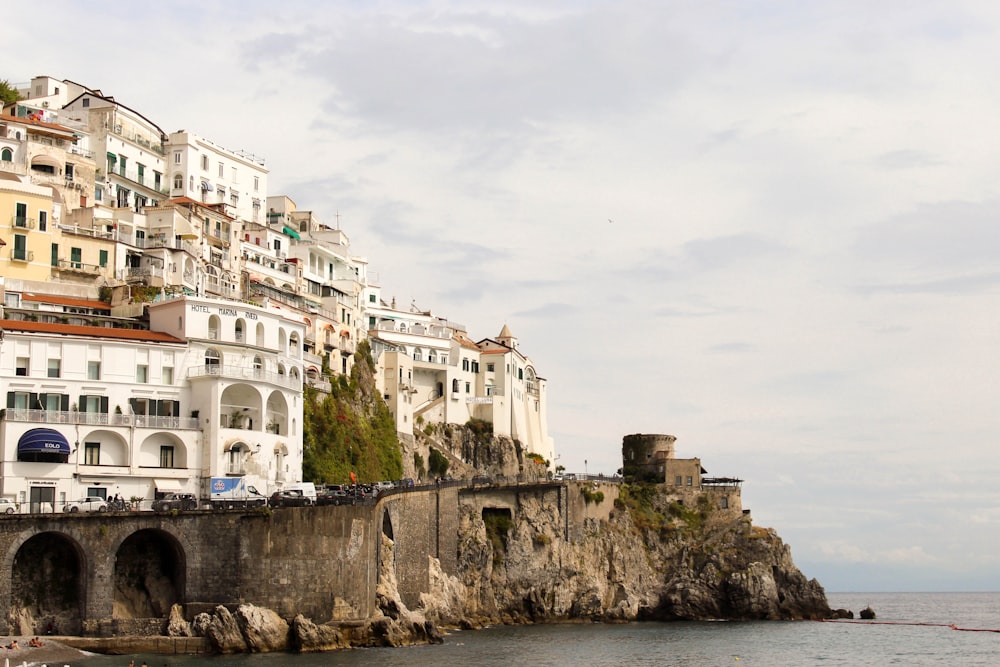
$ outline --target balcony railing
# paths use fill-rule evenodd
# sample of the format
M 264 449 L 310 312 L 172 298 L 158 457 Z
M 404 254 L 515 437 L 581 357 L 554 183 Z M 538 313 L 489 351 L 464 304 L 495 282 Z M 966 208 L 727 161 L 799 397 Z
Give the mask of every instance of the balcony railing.
M 74 260 L 59 259 L 57 269 L 65 271 L 69 271 L 91 275 L 99 275 L 103 269 L 99 265 L 89 264 Z
M 84 157 L 84 158 L 93 159 L 95 155 L 93 151 L 87 150 L 73 144 L 69 149 L 70 153 Z
M 10 259 L 14 261 L 30 262 L 34 261 L 34 255 L 33 251 L 20 249 L 20 250 L 15 247 L 10 249 Z
M 5 420 L 11 421 L 42 423 L 121 426 L 132 426 L 140 428 L 196 430 L 200 428 L 199 419 L 179 417 L 69 411 L 54 411 L 31 409 L 9 408 L 3 411 Z
M 152 267 L 127 267 L 116 272 L 116 277 L 121 280 L 131 281 L 144 280 L 148 280 L 152 278 L 163 278 L 164 274 L 163 269 Z
M 35 218 L 20 216 L 12 216 L 11 221 L 11 226 L 16 228 L 27 229 L 36 229 L 36 220 Z
M 330 393 L 332 390 L 332 386 L 330 382 L 326 380 L 317 378 L 311 378 L 306 375 L 306 384 L 314 389 L 326 393 Z
M 296 389 L 301 387 L 301 378 L 294 378 L 286 374 L 275 373 L 261 369 L 227 365 L 218 365 L 214 364 L 189 369 L 187 377 L 191 379 L 197 378 L 212 377 L 241 380 L 259 381 L 266 382 L 288 388 Z

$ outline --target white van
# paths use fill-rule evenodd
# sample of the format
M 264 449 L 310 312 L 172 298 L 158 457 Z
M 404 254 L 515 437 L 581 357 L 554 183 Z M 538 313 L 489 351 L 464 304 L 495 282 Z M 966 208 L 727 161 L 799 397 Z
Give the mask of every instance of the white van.
M 280 490 L 285 491 L 299 491 L 303 496 L 311 498 L 314 505 L 317 498 L 317 494 L 314 482 L 298 482 L 285 486 Z

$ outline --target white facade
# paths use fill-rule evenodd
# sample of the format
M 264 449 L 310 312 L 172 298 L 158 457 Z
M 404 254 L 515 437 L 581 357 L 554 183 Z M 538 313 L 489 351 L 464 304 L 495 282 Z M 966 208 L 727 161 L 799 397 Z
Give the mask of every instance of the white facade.
M 232 217 L 251 222 L 264 222 L 263 207 L 267 198 L 267 182 L 268 172 L 261 157 L 244 152 L 234 152 L 198 135 L 182 130 L 169 135 L 165 148 L 168 158 L 170 197 L 187 197 L 207 204 L 224 204 L 228 214 Z
M 276 489 L 287 483 L 302 481 L 302 401 L 303 365 L 301 347 L 306 327 L 301 322 L 288 318 L 280 311 L 219 299 L 185 297 L 156 303 L 149 307 L 150 327 L 176 336 L 189 345 L 177 369 L 190 388 L 193 406 L 203 434 L 201 476 L 249 475 L 258 481 L 257 489 Z
M 89 495 L 153 498 L 156 491 L 193 490 L 200 468 L 198 460 L 202 434 L 195 420 L 180 416 L 190 407 L 190 395 L 186 383 L 180 382 L 175 370 L 185 354 L 185 346 L 176 339 L 151 332 L 38 322 L 6 322 L 0 350 L 0 376 L 4 380 L 6 412 L 0 426 L 0 450 L 3 454 L 0 494 L 23 504 L 23 511 L 59 511 L 66 501 Z M 41 429 L 50 429 L 61 436 L 47 454 L 31 450 L 30 437 Z

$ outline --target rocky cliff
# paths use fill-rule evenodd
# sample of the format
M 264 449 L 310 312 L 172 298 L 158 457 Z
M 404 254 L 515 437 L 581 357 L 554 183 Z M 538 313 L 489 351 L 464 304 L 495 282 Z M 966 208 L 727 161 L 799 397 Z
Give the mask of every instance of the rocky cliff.
M 793 563 L 790 551 L 773 530 L 753 526 L 747 514 L 712 511 L 705 502 L 687 509 L 663 487 L 626 487 L 607 520 L 587 519 L 581 539 L 566 541 L 553 508 L 526 497 L 512 517 L 483 515 L 465 506 L 460 522 L 459 575 L 449 578 L 436 569 L 431 590 L 421 600 L 422 612 L 440 624 L 473 626 L 498 622 L 543 622 L 585 619 L 609 621 L 699 619 L 794 619 L 826 617 L 830 611 L 821 585 L 805 578 Z

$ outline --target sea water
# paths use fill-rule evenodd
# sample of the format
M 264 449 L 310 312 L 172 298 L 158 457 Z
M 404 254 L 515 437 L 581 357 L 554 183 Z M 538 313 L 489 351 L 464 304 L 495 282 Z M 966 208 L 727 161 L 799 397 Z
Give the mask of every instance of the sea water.
M 877 614 L 876 622 L 695 622 L 608 624 L 585 623 L 502 627 L 450 633 L 442 645 L 386 649 L 365 649 L 317 654 L 276 654 L 202 657 L 144 655 L 87 657 L 78 663 L 85 667 L 126 667 L 130 659 L 146 660 L 150 667 L 312 667 L 335 665 L 363 667 L 487 667 L 694 666 L 848 666 L 905 665 L 909 667 L 1000 665 L 1000 632 L 972 630 L 1000 630 L 1000 593 L 882 593 L 832 594 L 827 594 L 831 607 L 859 611 L 870 604 Z

